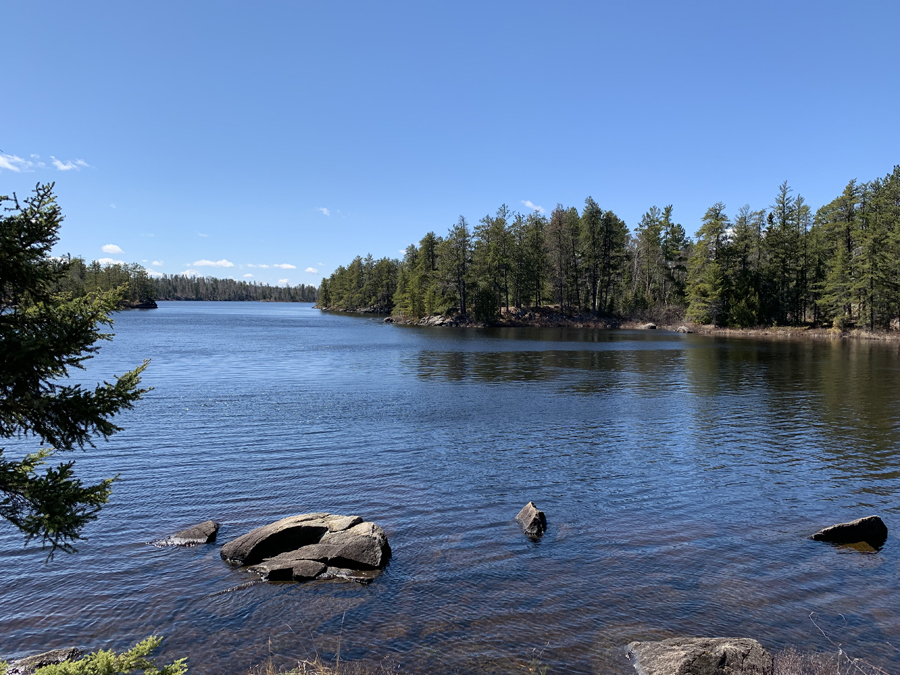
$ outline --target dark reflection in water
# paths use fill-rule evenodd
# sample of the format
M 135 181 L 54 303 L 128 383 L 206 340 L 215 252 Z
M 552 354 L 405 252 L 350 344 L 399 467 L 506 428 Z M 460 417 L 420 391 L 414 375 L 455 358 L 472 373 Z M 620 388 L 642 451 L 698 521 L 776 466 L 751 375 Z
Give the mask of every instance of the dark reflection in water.
M 370 318 L 322 315 L 308 306 L 267 304 L 163 303 L 159 311 L 119 314 L 116 341 L 104 347 L 85 380 L 118 373 L 151 356 L 147 382 L 156 389 L 120 422 L 127 431 L 77 459 L 87 479 L 122 473 L 113 498 L 78 555 L 48 564 L 7 528 L 0 531 L 3 589 L 0 599 L 0 656 L 14 656 L 64 645 L 123 648 L 149 634 L 167 635 L 162 657 L 190 656 L 192 673 L 238 672 L 271 656 L 281 666 L 312 655 L 391 661 L 413 672 L 519 672 L 537 653 L 552 672 L 628 672 L 622 649 L 630 640 L 689 635 L 755 636 L 767 646 L 833 649 L 808 618 L 809 614 L 850 653 L 897 668 L 898 627 L 900 548 L 893 533 L 880 553 L 824 545 L 805 538 L 822 526 L 878 512 L 891 528 L 899 526 L 900 358 L 895 345 L 855 342 L 760 342 L 663 333 L 558 329 L 464 330 L 388 326 Z M 216 547 L 159 550 L 143 544 L 207 517 L 221 521 L 220 542 L 287 514 L 320 510 L 363 515 L 384 525 L 395 553 L 392 563 L 374 584 L 246 584 L 252 577 L 222 564 Z M 549 531 L 538 544 L 525 539 L 512 517 L 532 499 L 548 513 Z

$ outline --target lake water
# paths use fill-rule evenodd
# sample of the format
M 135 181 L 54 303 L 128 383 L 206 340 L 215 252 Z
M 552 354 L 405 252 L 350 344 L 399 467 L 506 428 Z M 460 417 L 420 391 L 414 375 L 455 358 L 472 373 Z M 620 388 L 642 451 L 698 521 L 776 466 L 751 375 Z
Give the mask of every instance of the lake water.
M 64 646 L 122 649 L 151 634 L 163 635 L 162 659 L 188 655 L 192 673 L 241 673 L 269 658 L 282 667 L 313 656 L 391 663 L 412 672 L 520 673 L 535 656 L 554 673 L 629 673 L 623 647 L 630 641 L 687 635 L 755 637 L 772 651 L 789 645 L 836 652 L 814 623 L 849 653 L 898 670 L 900 641 L 900 545 L 893 530 L 882 551 L 871 553 L 810 541 L 808 535 L 826 525 L 876 513 L 900 529 L 900 355 L 897 343 L 756 341 L 654 332 L 559 329 L 455 329 L 391 326 L 375 318 L 324 314 L 305 304 L 160 303 L 159 310 L 118 313 L 114 337 L 79 378 L 91 383 L 153 359 L 143 382 L 155 389 L 117 422 L 126 430 L 75 459 L 86 480 L 120 474 L 112 499 L 73 556 L 59 555 L 50 563 L 6 524 L 0 527 L 0 656 L 13 657 Z M 230 591 L 255 577 L 222 563 L 220 544 L 283 516 L 314 511 L 361 515 L 384 526 L 395 555 L 384 573 L 369 586 L 337 582 L 255 584 Z M 210 517 L 222 523 L 217 544 L 194 548 L 155 548 L 145 543 Z M 529 542 L 512 519 L 529 499 L 546 512 L 550 527 L 540 543 Z

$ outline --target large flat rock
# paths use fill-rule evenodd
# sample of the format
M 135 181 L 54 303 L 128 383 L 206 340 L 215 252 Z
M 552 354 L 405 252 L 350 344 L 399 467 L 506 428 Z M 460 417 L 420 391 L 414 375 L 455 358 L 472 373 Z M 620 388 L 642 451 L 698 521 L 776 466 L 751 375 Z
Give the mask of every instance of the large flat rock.
M 72 647 L 73 648 L 58 649 L 27 657 L 11 662 L 6 670 L 7 675 L 29 675 L 39 668 L 43 667 L 80 659 L 83 654 L 80 649 Z
M 632 642 L 628 647 L 628 656 L 638 675 L 773 675 L 773 658 L 756 640 L 745 638 L 708 638 L 686 637 L 648 642 Z
M 247 533 L 224 546 L 221 555 L 229 564 L 242 565 L 269 581 L 302 580 L 317 578 L 348 578 L 348 569 L 354 573 L 351 577 L 369 580 L 375 577 L 361 572 L 378 571 L 386 565 L 391 555 L 387 537 L 382 528 L 357 516 L 342 516 L 323 513 L 314 513 L 289 517 Z M 340 575 L 326 570 L 342 570 Z

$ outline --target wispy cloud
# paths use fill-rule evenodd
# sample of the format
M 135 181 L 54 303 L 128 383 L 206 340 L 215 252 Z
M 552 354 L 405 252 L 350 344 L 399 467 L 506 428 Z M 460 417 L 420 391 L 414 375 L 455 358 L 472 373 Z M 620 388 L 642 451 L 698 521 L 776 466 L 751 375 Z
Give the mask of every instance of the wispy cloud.
M 234 267 L 234 263 L 224 259 L 218 261 L 214 261 L 203 259 L 191 263 L 192 266 L 197 267 L 212 267 L 229 268 Z
M 247 264 L 247 267 L 255 268 L 268 269 L 270 266 L 266 264 Z
M 163 274 L 154 270 L 150 268 L 145 268 L 145 270 L 148 275 L 149 276 L 153 278 L 159 278 L 165 275 L 163 275 Z
M 0 169 L 6 169 L 17 173 L 26 172 L 31 172 L 38 168 L 43 168 L 45 164 L 39 161 L 39 155 L 31 155 L 32 160 L 27 160 L 16 155 L 0 153 Z
M 306 268 L 305 272 L 314 274 L 318 274 L 318 269 L 311 267 L 307 267 L 309 268 Z
M 200 273 L 197 270 L 189 269 L 181 273 L 184 276 L 199 276 Z
M 287 269 L 298 269 L 295 265 L 284 263 L 280 264 L 274 264 L 273 266 L 274 268 Z
M 101 249 L 104 253 L 115 254 L 122 254 L 123 250 L 117 245 L 113 244 L 106 244 L 101 247 Z
M 323 207 L 319 207 L 318 210 L 323 214 L 326 216 L 330 216 L 330 210 L 327 208 Z
M 243 274 L 244 278 L 253 278 L 254 276 L 255 275 L 249 273 L 247 274 Z
M 535 204 L 529 200 L 522 200 L 522 204 L 531 209 L 539 213 L 545 213 L 544 207 Z
M 151 264 L 155 267 L 156 266 L 162 266 L 164 263 L 164 261 L 158 261 L 154 260 Z
M 324 263 L 320 262 L 316 263 L 320 266 L 324 266 Z
M 117 260 L 110 258 L 100 258 L 96 260 L 102 265 L 125 264 L 124 260 Z
M 115 203 L 111 203 L 110 206 L 111 208 L 116 209 L 117 209 L 117 207 Z
M 278 281 L 278 285 L 287 285 L 289 281 L 290 280 L 286 278 L 284 279 L 279 279 Z
M 79 170 L 82 168 L 90 168 L 90 165 L 81 159 L 77 159 L 73 161 L 69 160 L 63 162 L 51 155 L 52 165 L 61 171 Z
M 205 233 L 197 233 L 197 236 L 202 237 L 208 237 L 209 235 Z

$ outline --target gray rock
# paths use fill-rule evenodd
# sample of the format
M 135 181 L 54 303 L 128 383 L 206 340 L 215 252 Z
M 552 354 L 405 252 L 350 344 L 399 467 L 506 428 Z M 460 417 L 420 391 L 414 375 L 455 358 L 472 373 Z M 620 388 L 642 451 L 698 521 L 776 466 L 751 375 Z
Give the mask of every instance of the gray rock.
M 326 565 L 320 562 L 307 560 L 303 560 L 298 562 L 292 569 L 292 579 L 296 581 L 305 581 L 314 579 L 318 577 L 327 570 Z
M 321 544 L 339 548 L 330 560 L 338 565 L 347 567 L 376 569 L 384 566 L 392 555 L 385 532 L 378 525 L 368 522 L 362 522 L 344 531 L 329 533 L 322 537 Z
M 323 534 L 328 533 L 328 527 L 323 519 L 331 514 L 323 513 L 313 513 L 288 517 L 271 524 L 258 528 L 224 545 L 220 556 L 231 565 L 252 565 L 284 552 L 296 549 L 305 545 L 317 543 Z
M 745 638 L 674 638 L 655 642 L 632 642 L 628 647 L 628 656 L 638 675 L 773 675 L 773 658 L 756 640 Z
M 253 531 L 225 545 L 222 551 L 222 558 L 232 564 L 243 564 L 266 580 L 275 581 L 294 579 L 303 580 L 314 578 L 335 578 L 336 573 L 329 576 L 323 574 L 326 567 L 343 570 L 350 569 L 355 572 L 380 569 L 386 565 L 391 555 L 386 534 L 377 524 L 363 521 L 360 516 L 343 516 L 324 513 L 316 513 L 289 517 Z M 372 580 L 369 576 L 362 574 L 358 580 Z
M 811 538 L 815 540 L 839 544 L 849 544 L 861 542 L 865 542 L 876 548 L 880 548 L 886 541 L 888 534 L 888 530 L 885 524 L 879 516 L 874 515 L 855 520 L 850 522 L 833 525 L 813 534 Z
M 528 502 L 517 515 L 515 519 L 522 527 L 525 534 L 531 538 L 538 538 L 544 534 L 547 526 L 546 517 L 543 511 L 539 510 L 533 502 Z
M 58 649 L 27 657 L 11 662 L 6 670 L 7 675 L 29 675 L 39 668 L 52 665 L 80 659 L 84 655 L 80 649 L 72 647 L 73 648 Z
M 687 327 L 688 326 L 682 325 L 676 329 L 676 332 L 684 334 L 689 334 L 694 332 Z
M 186 529 L 182 530 L 163 540 L 152 542 L 157 546 L 195 546 L 214 542 L 218 531 L 220 527 L 220 524 L 211 520 L 208 520 Z
M 652 330 L 657 328 L 656 324 L 652 323 L 646 323 L 639 326 L 639 329 L 644 330 Z

